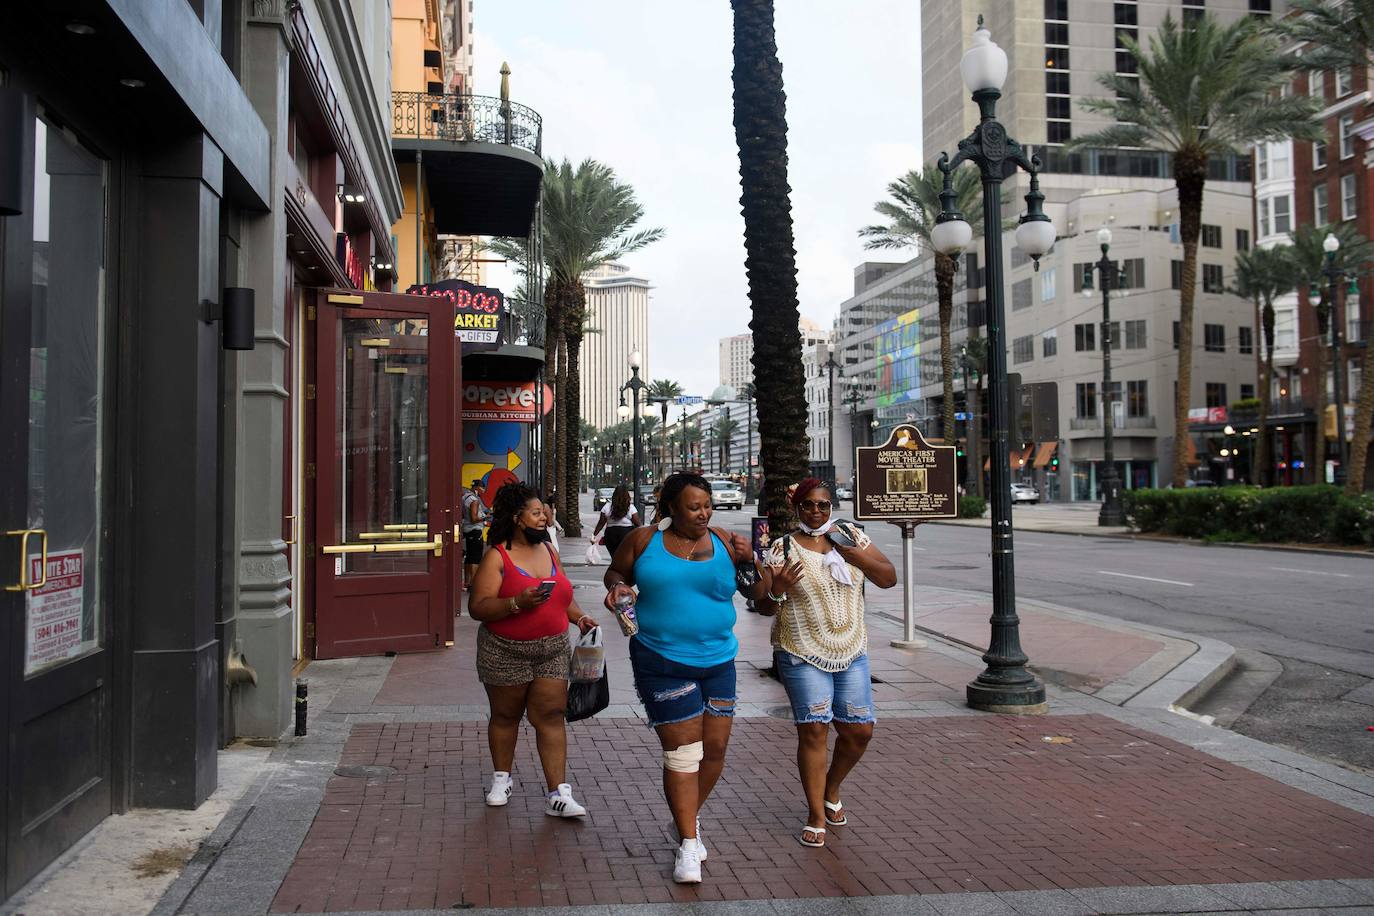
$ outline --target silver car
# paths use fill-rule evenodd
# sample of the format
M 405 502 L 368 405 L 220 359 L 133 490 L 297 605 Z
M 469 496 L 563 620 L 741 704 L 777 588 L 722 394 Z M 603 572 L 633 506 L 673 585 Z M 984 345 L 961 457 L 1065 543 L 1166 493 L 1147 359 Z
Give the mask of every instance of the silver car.
M 1028 485 L 1015 483 L 1010 486 L 1012 503 L 1026 503 L 1037 504 L 1040 500 L 1040 495 L 1037 489 Z
M 712 509 L 719 509 L 729 508 L 738 510 L 743 508 L 744 502 L 743 493 L 735 482 L 727 480 L 714 480 L 710 482 L 712 490 Z

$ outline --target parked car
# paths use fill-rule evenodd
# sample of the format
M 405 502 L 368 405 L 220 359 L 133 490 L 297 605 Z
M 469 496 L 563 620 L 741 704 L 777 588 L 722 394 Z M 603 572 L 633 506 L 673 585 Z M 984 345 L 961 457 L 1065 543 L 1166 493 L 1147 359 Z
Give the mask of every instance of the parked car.
M 835 499 L 842 501 L 853 500 L 853 491 L 847 486 L 841 486 L 843 485 L 835 487 L 834 494 Z
M 599 512 L 611 499 L 614 493 L 615 487 L 603 487 L 594 490 L 593 507 L 594 512 Z
M 1013 504 L 1020 503 L 1026 503 L 1037 504 L 1040 500 L 1040 493 L 1033 487 L 1028 485 L 1015 483 L 1011 485 L 1011 496 Z
M 738 484 L 729 480 L 710 480 L 712 491 L 712 509 L 729 508 L 738 510 L 743 508 L 744 502 L 743 493 Z

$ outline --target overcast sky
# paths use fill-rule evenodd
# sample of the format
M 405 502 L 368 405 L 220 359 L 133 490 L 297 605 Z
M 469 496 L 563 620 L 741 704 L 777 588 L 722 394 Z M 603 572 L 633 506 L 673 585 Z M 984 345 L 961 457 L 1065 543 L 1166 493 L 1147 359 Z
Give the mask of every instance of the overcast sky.
M 664 227 L 666 238 L 626 260 L 632 271 L 653 283 L 648 351 L 652 378 L 675 378 L 691 393 L 706 395 L 718 382 L 717 338 L 746 331 L 749 317 L 731 97 L 732 21 L 728 0 L 478 0 L 474 15 L 476 92 L 497 95 L 502 60 L 512 66 L 511 99 L 534 107 L 544 118 L 544 154 L 547 159 L 600 159 L 634 187 L 646 210 L 645 225 Z M 853 269 L 865 256 L 856 229 L 869 222 L 888 181 L 920 162 L 919 4 L 910 0 L 861 0 L 850 5 L 818 0 L 777 0 L 777 33 L 787 99 L 791 187 L 802 315 L 828 326 L 852 288 Z M 872 252 L 869 259 L 905 259 Z

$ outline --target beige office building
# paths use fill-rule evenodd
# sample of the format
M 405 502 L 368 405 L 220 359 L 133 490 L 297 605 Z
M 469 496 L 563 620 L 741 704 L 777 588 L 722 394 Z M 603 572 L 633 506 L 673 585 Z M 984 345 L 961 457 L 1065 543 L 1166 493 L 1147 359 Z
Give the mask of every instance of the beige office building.
M 583 338 L 581 353 L 580 396 L 582 420 L 601 430 L 620 421 L 617 415 L 621 387 L 632 377 L 628 358 L 635 349 L 641 352 L 641 377 L 647 382 L 652 378 L 649 354 L 649 308 L 651 287 L 648 280 L 631 274 L 628 267 L 621 264 L 608 264 L 583 275 L 587 298 L 587 332 Z
M 753 342 L 752 332 L 720 338 L 719 345 L 720 384 L 732 387 L 737 391 L 744 391 L 744 386 L 753 383 L 753 368 L 752 364 Z M 829 341 L 829 331 L 810 319 L 802 317 L 799 322 L 799 329 L 802 338 L 801 343 L 803 350 Z

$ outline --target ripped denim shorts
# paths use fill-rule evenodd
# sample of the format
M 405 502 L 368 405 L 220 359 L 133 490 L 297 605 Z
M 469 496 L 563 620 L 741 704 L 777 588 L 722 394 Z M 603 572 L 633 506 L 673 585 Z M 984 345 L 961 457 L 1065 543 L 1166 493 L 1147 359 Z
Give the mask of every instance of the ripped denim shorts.
M 786 690 L 796 724 L 839 722 L 849 724 L 875 723 L 869 661 L 866 654 L 856 657 L 844 671 L 827 672 L 779 648 L 774 654 L 779 677 Z
M 736 703 L 736 673 L 734 660 L 706 668 L 685 665 L 664 657 L 642 645 L 637 638 L 630 639 L 630 656 L 636 689 L 644 707 L 650 728 L 690 720 L 705 713 L 718 716 L 733 717 Z

